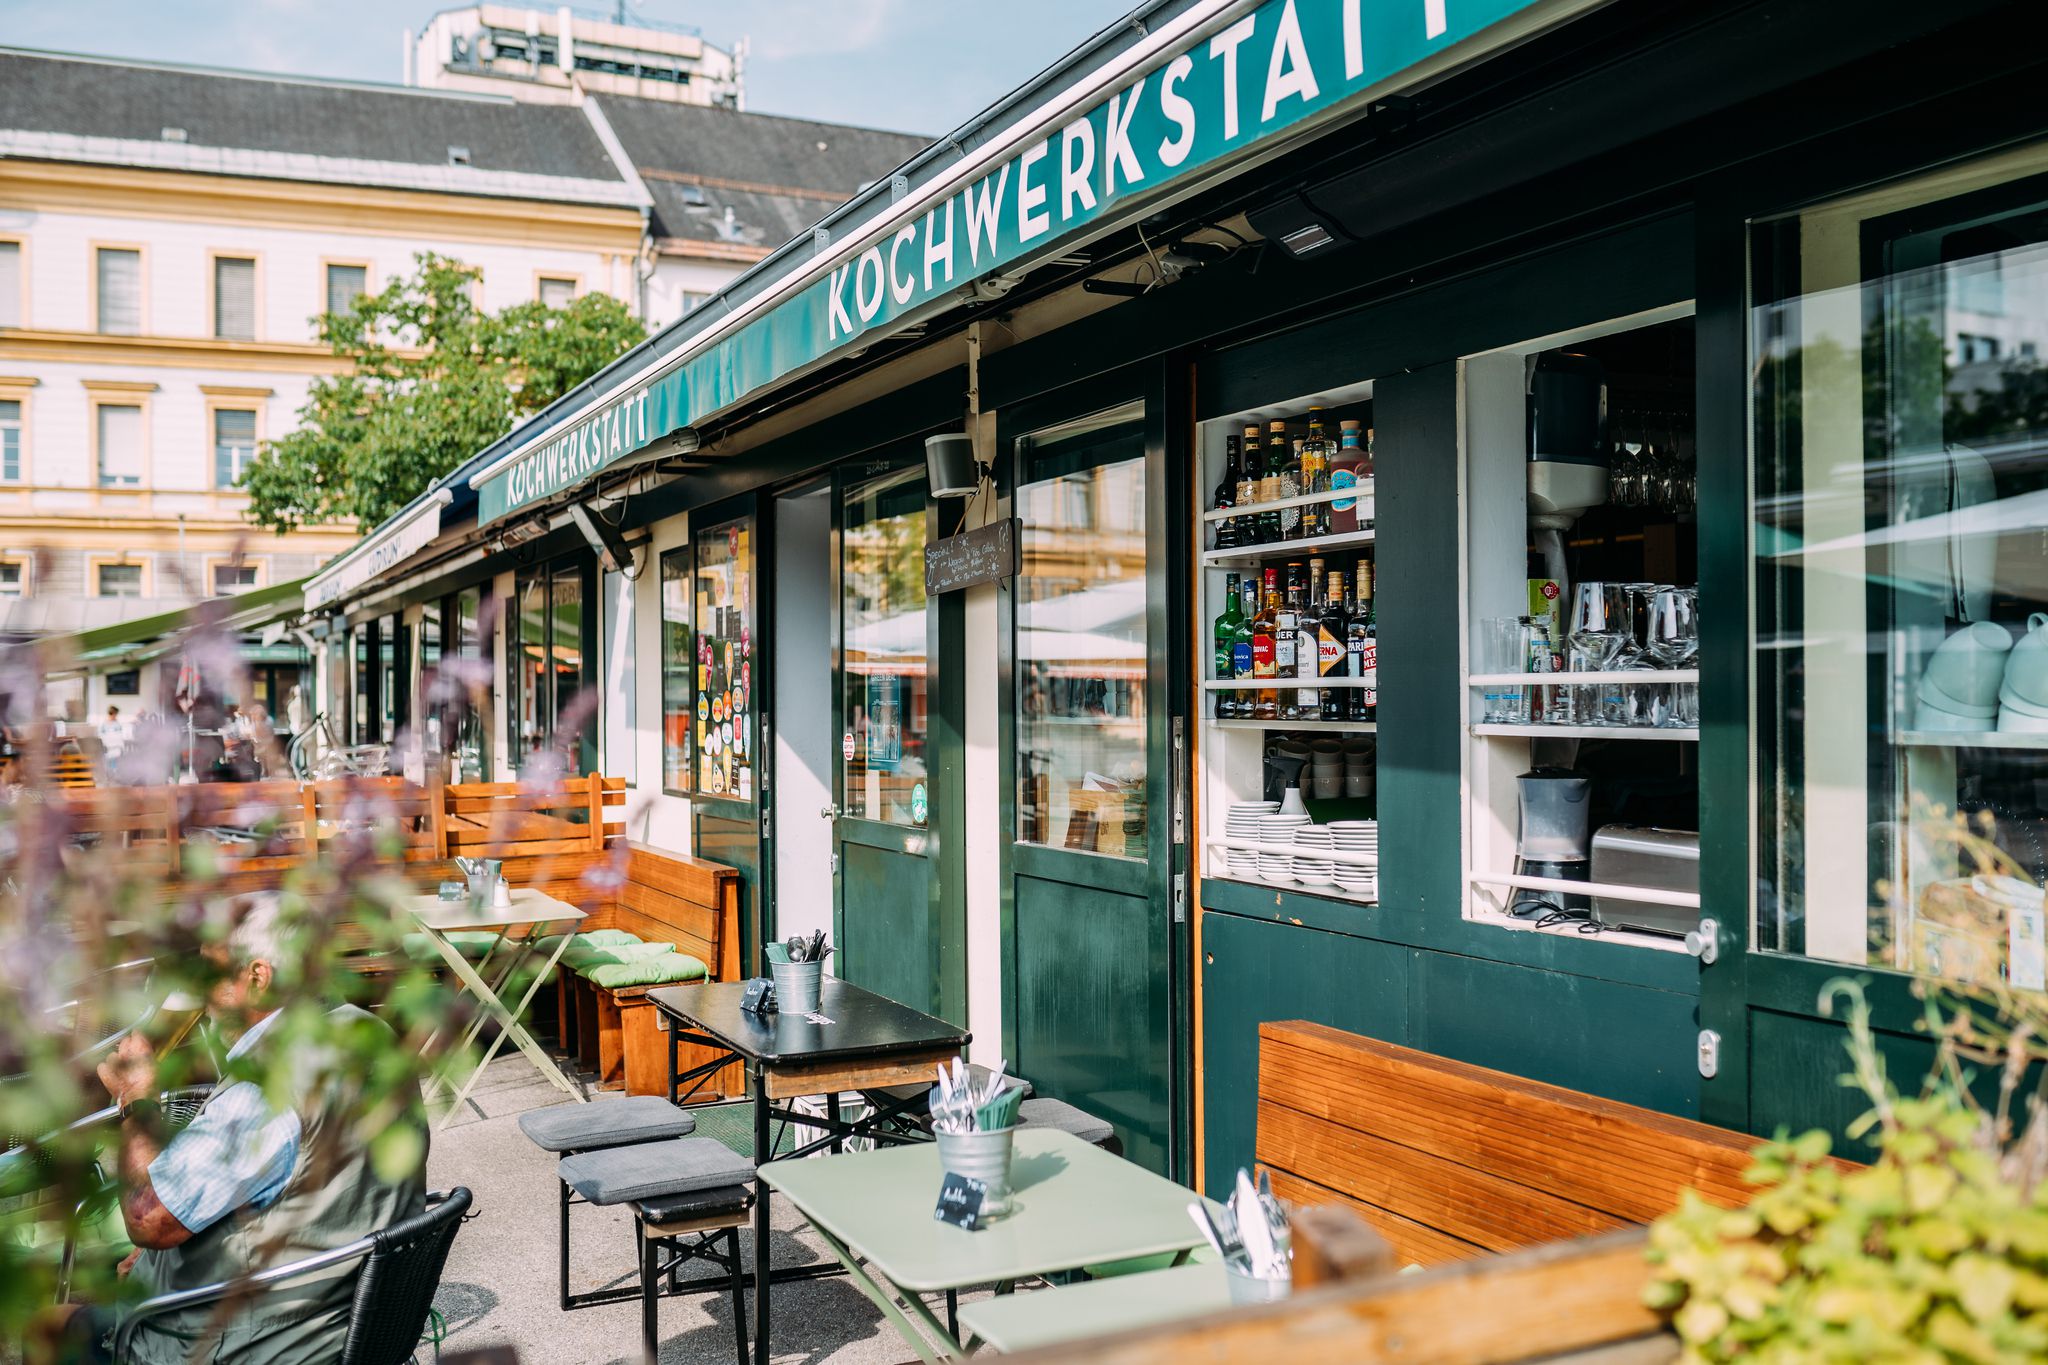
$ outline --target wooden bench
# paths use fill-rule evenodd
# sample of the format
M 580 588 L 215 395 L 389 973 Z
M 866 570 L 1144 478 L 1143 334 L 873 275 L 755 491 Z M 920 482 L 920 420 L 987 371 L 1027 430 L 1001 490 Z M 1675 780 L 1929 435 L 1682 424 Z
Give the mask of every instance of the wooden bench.
M 1644 1224 L 1676 1206 L 1686 1187 L 1720 1204 L 1742 1204 L 1752 1192 L 1740 1177 L 1752 1163 L 1753 1137 L 1303 1022 L 1261 1025 L 1256 1153 L 1283 1199 L 1303 1205 L 1342 1204 L 1355 1209 L 1392 1244 L 1403 1261 L 1426 1266 Z

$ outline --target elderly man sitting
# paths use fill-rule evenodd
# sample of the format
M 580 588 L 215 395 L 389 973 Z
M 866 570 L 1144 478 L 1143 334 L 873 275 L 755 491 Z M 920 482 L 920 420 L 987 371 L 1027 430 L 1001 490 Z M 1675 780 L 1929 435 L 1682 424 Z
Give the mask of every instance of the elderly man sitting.
M 98 1071 L 121 1112 L 118 1169 L 123 1219 L 136 1251 L 130 1272 L 155 1295 L 226 1281 L 339 1247 L 421 1211 L 426 1128 L 421 1121 L 421 1167 L 400 1183 L 386 1183 L 372 1170 L 353 1087 L 331 1075 L 326 1061 L 309 1053 L 291 1069 L 297 1079 L 287 1107 L 273 1108 L 258 1083 L 234 1076 L 269 1069 L 280 1002 L 272 992 L 278 964 L 286 961 L 277 895 L 246 896 L 226 946 L 208 951 L 222 972 L 206 1006 L 227 1054 L 226 1077 L 188 1126 L 169 1136 L 156 1102 L 156 1061 L 147 1041 L 132 1033 Z M 356 1269 L 352 1264 L 307 1276 L 239 1305 L 224 1325 L 208 1307 L 143 1323 L 132 1349 L 134 1359 L 153 1365 L 177 1365 L 191 1358 L 195 1341 L 214 1342 L 203 1358 L 242 1365 L 333 1360 L 344 1340 Z M 43 1334 L 48 1359 L 107 1361 L 119 1310 L 93 1306 L 63 1310 Z M 333 1011 L 337 1023 L 353 1018 L 384 1024 L 352 1005 Z

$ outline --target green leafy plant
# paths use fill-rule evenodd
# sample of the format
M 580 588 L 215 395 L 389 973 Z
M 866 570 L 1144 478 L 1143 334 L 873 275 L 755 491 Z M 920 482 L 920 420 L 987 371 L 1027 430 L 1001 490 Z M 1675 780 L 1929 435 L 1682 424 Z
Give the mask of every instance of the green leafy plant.
M 618 300 L 600 293 L 584 294 L 560 309 L 529 301 L 490 315 L 474 302 L 481 270 L 432 253 L 420 253 L 417 272 L 357 299 L 347 311 L 318 317 L 319 336 L 347 367 L 312 384 L 297 431 L 263 446 L 242 479 L 253 521 L 276 531 L 353 519 L 366 526 L 379 523 L 528 415 L 550 404 L 645 337 L 645 329 Z
M 2048 1116 L 2039 1088 L 2041 1000 L 1996 988 L 1927 1002 L 1924 1026 L 1939 1038 L 1938 1063 L 1918 1095 L 1901 1096 L 1886 1073 L 1861 984 L 1839 979 L 1823 993 L 1823 1008 L 1846 1000 L 1852 1070 L 1843 1082 L 1867 1093 L 1874 1107 L 1849 1131 L 1876 1143 L 1876 1161 L 1860 1167 L 1832 1159 L 1830 1135 L 1817 1131 L 1764 1143 L 1748 1176 L 1758 1193 L 1741 1209 L 1720 1208 L 1691 1193 L 1651 1230 L 1649 1305 L 1667 1314 L 1690 1362 L 2004 1362 L 2048 1358 Z M 1972 1061 L 1997 1063 L 1996 1100 L 1986 1104 L 1973 1087 Z

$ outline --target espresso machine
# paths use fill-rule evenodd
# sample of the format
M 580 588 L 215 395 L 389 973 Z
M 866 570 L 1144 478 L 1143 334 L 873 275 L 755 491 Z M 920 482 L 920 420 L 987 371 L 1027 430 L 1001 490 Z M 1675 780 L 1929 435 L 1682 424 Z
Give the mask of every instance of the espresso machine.
M 1516 875 L 1583 882 L 1590 881 L 1590 778 L 1573 769 L 1540 765 L 1518 777 L 1519 821 Z M 1587 916 L 1592 912 L 1590 896 L 1573 893 L 1516 888 L 1508 912 L 1518 917 L 1535 918 L 1553 914 Z

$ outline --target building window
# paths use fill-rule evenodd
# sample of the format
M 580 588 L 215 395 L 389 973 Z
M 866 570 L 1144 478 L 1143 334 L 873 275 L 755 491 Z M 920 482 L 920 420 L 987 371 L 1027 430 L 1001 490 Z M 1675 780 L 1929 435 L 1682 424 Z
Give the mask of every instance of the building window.
M 367 292 L 367 267 L 361 265 L 329 264 L 325 268 L 326 290 L 326 313 L 338 314 L 347 312 L 358 298 Z
M 254 340 L 256 325 L 256 262 L 250 258 L 216 257 L 214 261 L 214 334 L 218 339 Z
M 26 595 L 26 573 L 24 564 L 19 561 L 0 562 L 0 598 L 18 598 Z
M 221 408 L 213 411 L 213 435 L 215 487 L 221 489 L 230 489 L 237 486 L 256 453 L 257 414 L 254 410 Z
M 143 567 L 137 564 L 102 564 L 97 567 L 96 593 L 101 598 L 140 598 L 143 594 Z
M 751 667 L 751 648 L 755 635 L 753 518 L 745 517 L 705 528 L 703 536 L 693 538 L 694 565 L 693 600 L 698 703 L 692 716 L 697 793 L 750 803 L 754 798 L 754 756 L 751 718 L 755 711 Z
M 105 691 L 110 696 L 139 696 L 141 691 L 140 670 L 130 669 L 107 673 L 105 677 Z
M 2000 354 L 2000 343 L 1997 337 L 1958 332 L 1957 337 L 1957 360 L 1959 364 L 1967 365 L 1998 361 Z
M 513 766 L 523 773 L 546 753 L 558 751 L 568 771 L 580 774 L 594 770 L 597 718 L 594 705 L 577 703 L 580 695 L 597 680 L 590 663 L 596 642 L 595 613 L 585 607 L 595 602 L 590 561 L 579 557 L 522 573 L 516 580 L 516 613 L 508 625 L 510 704 L 509 726 Z
M 102 334 L 137 335 L 142 331 L 142 276 L 140 251 L 134 249 L 100 248 L 97 252 L 97 330 Z
M 143 408 L 132 405 L 102 404 L 96 408 L 99 483 L 102 487 L 139 486 L 142 481 L 143 467 Z
M 0 327 L 20 327 L 24 325 L 23 286 L 21 262 L 22 245 L 14 241 L 0 241 Z
M 550 309 L 566 308 L 573 300 L 576 292 L 575 279 L 543 276 L 538 281 L 538 301 Z
M 0 482 L 18 482 L 22 475 L 23 420 L 23 404 L 18 400 L 0 400 Z
M 213 596 L 231 595 L 258 587 L 258 568 L 252 564 L 215 564 L 211 571 Z

